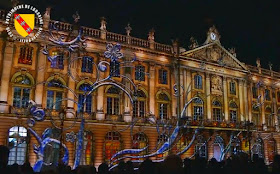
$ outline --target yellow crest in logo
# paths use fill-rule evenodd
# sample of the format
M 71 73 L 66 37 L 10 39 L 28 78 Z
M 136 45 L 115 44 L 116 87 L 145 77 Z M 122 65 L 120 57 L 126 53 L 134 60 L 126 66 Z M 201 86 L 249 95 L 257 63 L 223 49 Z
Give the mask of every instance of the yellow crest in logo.
M 14 17 L 14 24 L 15 28 L 19 35 L 23 36 L 21 37 L 25 37 L 27 36 L 33 31 L 35 22 L 35 14 L 15 14 Z

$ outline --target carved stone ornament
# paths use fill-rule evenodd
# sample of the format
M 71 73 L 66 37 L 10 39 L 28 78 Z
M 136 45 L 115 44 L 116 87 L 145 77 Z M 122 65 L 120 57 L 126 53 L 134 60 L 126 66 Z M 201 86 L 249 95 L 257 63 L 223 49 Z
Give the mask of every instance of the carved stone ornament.
M 211 80 L 211 90 L 213 94 L 218 94 L 218 95 L 222 94 L 222 78 L 218 76 L 213 76 Z

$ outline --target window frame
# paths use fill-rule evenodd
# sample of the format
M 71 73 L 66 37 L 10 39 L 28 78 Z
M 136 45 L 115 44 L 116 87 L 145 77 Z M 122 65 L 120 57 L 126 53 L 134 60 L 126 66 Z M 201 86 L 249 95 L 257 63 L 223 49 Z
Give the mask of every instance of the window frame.
M 135 67 L 135 71 L 134 76 L 135 74 L 135 80 L 145 82 L 145 78 L 146 80 L 145 75 L 145 66 L 141 65 L 136 65 Z
M 194 77 L 194 88 L 199 90 L 203 90 L 203 79 L 202 75 L 198 74 L 195 74 Z
M 120 108 L 121 110 L 120 105 L 121 107 L 120 102 L 121 102 L 120 91 L 117 87 L 113 86 L 110 86 L 106 92 L 106 114 L 109 115 L 120 115 L 121 111 L 120 112 Z M 111 89 L 109 88 L 116 88 L 118 92 L 119 93 L 109 93 L 107 92 Z M 108 101 L 111 100 L 110 102 Z M 109 103 L 111 104 L 108 104 Z M 110 106 L 112 107 L 109 107 Z
M 90 56 L 83 56 L 82 59 L 82 63 L 81 72 L 84 73 L 88 73 L 92 74 L 93 72 L 93 68 L 94 58 Z
M 192 103 L 193 105 L 193 112 L 192 110 L 193 115 L 192 119 L 194 120 L 192 121 L 203 121 L 204 119 L 204 101 L 200 98 L 195 99 Z M 197 100 L 201 101 L 198 104 Z
M 31 46 L 26 45 L 22 45 L 21 47 L 20 45 L 19 54 L 19 55 L 17 63 L 20 64 L 28 65 L 32 65 L 33 58 L 34 48 Z M 21 57 L 22 56 L 24 57 Z
M 159 69 L 158 72 L 159 73 L 158 78 L 158 82 L 159 84 L 168 85 L 168 71 L 167 70 L 162 68 L 163 69 Z
M 23 108 L 27 107 L 28 103 L 28 102 L 31 98 L 32 94 L 32 79 L 26 75 L 22 74 L 19 74 L 21 75 L 17 75 L 13 80 L 12 85 L 13 88 L 12 93 L 12 106 L 16 108 Z M 20 95 L 19 106 L 16 104 L 15 103 L 15 88 L 21 89 L 20 90 Z M 29 84 L 20 83 L 16 82 L 17 78 L 21 78 L 19 77 L 25 78 L 29 80 Z M 29 95 L 27 100 L 23 100 L 24 96 L 23 93 L 24 95 L 24 90 L 27 90 L 25 89 L 29 90 Z M 22 102 L 26 101 L 26 103 L 25 104 Z M 23 83 L 23 80 L 22 81 Z
M 65 94 L 65 89 L 62 88 L 64 87 L 56 87 L 48 86 L 49 83 L 53 81 L 59 82 L 61 84 L 59 85 L 64 85 L 62 81 L 59 79 L 52 78 L 54 79 L 50 79 L 46 84 L 46 109 L 52 110 L 55 111 L 59 111 L 61 107 L 64 103 L 65 101 L 62 100 L 64 98 Z M 48 93 L 49 91 L 54 93 L 52 103 L 52 107 L 51 109 L 49 105 L 48 107 Z M 61 102 L 58 108 L 57 109 L 56 104 L 58 99 L 57 98 L 57 94 L 60 93 L 61 93 L 61 98 Z

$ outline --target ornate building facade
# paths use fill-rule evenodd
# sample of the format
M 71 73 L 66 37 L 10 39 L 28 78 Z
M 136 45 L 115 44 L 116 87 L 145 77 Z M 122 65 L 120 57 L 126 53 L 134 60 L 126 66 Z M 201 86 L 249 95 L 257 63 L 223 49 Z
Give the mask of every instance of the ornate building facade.
M 126 27 L 126 35 L 109 32 L 106 28 L 106 21 L 102 17 L 100 29 L 82 27 L 83 34 L 86 38 L 87 47 L 84 52 L 79 52 L 76 56 L 83 57 L 76 63 L 68 66 L 69 62 L 60 51 L 55 49 L 51 50 L 51 55 L 58 55 L 56 61 L 50 62 L 41 51 L 49 42 L 41 38 L 31 43 L 23 43 L 10 40 L 5 33 L 5 12 L 0 10 L 0 30 L 1 34 L 0 43 L 0 119 L 0 144 L 8 145 L 11 150 L 9 161 L 10 165 L 16 162 L 20 164 L 27 160 L 34 164 L 37 158 L 32 145 L 37 143 L 36 139 L 27 130 L 28 125 L 25 109 L 29 100 L 34 100 L 38 106 L 49 111 L 54 117 L 58 117 L 58 110 L 63 106 L 67 107 L 67 112 L 76 114 L 82 109 L 86 117 L 84 137 L 84 146 L 81 164 L 86 165 L 92 164 L 97 165 L 104 161 L 108 162 L 113 154 L 122 149 L 129 148 L 142 148 L 149 145 L 148 149 L 140 153 L 145 154 L 154 149 L 168 139 L 168 131 L 164 134 L 158 135 L 156 126 L 148 122 L 146 118 L 151 115 L 155 116 L 156 120 L 164 123 L 176 121 L 185 103 L 193 98 L 197 97 L 186 110 L 183 121 L 188 123 L 189 127 L 169 152 L 174 154 L 189 144 L 194 128 L 201 127 L 200 132 L 194 143 L 188 151 L 182 154 L 182 158 L 191 157 L 196 153 L 202 157 L 219 159 L 223 147 L 229 143 L 230 135 L 235 132 L 236 137 L 232 139 L 230 153 L 242 151 L 264 157 L 267 163 L 271 162 L 274 155 L 280 152 L 279 122 L 280 118 L 280 73 L 273 71 L 271 64 L 269 70 L 262 68 L 259 59 L 256 66 L 247 65 L 239 61 L 234 49 L 227 49 L 222 46 L 220 35 L 215 27 L 211 27 L 206 35 L 206 41 L 202 44 L 198 44 L 195 39 L 191 37 L 191 44 L 188 49 L 180 48 L 175 40 L 172 45 L 166 45 L 155 42 L 154 30 L 149 31 L 147 40 L 140 39 L 130 36 L 131 26 Z M 138 60 L 132 63 L 134 68 L 121 69 L 121 72 L 130 77 L 139 88 L 137 102 L 131 104 L 128 97 L 120 90 L 110 85 L 101 87 L 85 99 L 81 94 L 88 89 L 91 84 L 91 80 L 97 78 L 93 64 L 105 60 L 104 53 L 107 43 L 121 43 L 125 60 L 130 60 L 136 56 Z M 46 117 L 45 121 L 36 123 L 33 129 L 40 133 L 49 128 L 51 137 L 58 140 L 60 136 L 52 124 L 53 120 Z M 58 162 L 59 145 L 53 143 L 45 151 L 44 163 Z M 70 114 L 66 114 L 64 124 L 71 128 L 64 133 L 64 137 L 69 136 L 71 132 L 77 133 L 79 129 L 79 118 L 72 126 L 73 120 Z M 69 163 L 74 164 L 77 143 L 68 141 L 62 139 L 69 150 Z M 56 24 L 62 34 L 71 31 L 72 25 L 67 23 L 60 22 Z M 48 25 L 56 23 L 50 17 L 50 8 L 44 15 L 44 30 L 48 30 Z M 62 101 L 63 97 L 79 101 L 86 101 L 85 107 L 81 108 L 72 101 Z M 69 77 L 68 72 L 70 68 L 80 80 L 75 81 Z M 128 129 L 124 130 L 136 118 L 142 119 L 135 124 L 133 130 Z M 175 83 L 179 87 L 179 101 L 173 89 Z M 77 94 L 77 96 L 61 87 L 66 86 Z M 122 82 L 122 77 L 114 77 L 115 81 Z M 163 154 L 152 159 L 159 158 L 167 154 Z M 100 77 L 106 77 L 105 73 Z

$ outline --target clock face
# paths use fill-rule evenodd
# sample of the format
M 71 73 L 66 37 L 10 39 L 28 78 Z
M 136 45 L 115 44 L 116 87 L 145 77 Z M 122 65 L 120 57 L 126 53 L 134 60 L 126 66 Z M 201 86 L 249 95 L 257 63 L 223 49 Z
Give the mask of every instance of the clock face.
M 216 40 L 216 34 L 215 33 L 211 33 L 210 36 L 212 40 Z

